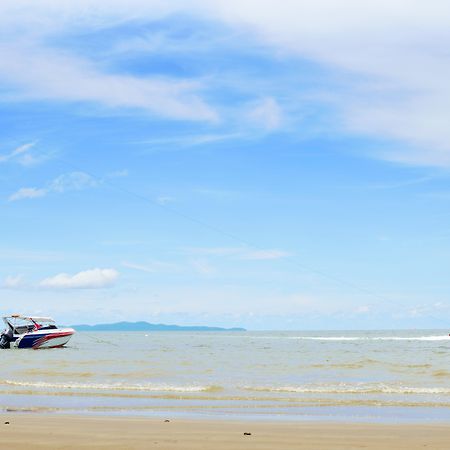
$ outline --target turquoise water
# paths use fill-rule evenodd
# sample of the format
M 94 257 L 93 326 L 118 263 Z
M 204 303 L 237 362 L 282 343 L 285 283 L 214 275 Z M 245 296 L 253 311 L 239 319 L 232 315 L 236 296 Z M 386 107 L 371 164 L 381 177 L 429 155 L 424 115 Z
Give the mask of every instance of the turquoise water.
M 0 374 L 1 409 L 14 411 L 52 411 L 112 414 L 177 415 L 204 415 L 216 417 L 248 417 L 292 419 L 381 420 L 450 420 L 450 338 L 444 330 L 418 331 L 342 332 L 165 332 L 103 333 L 81 332 L 76 334 L 66 348 L 43 350 L 2 350 L 2 370 Z

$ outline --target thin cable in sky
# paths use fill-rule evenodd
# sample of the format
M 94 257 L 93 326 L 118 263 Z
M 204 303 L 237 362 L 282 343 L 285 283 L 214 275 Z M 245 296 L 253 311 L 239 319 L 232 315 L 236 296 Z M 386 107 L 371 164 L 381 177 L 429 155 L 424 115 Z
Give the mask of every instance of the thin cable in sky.
M 99 182 L 113 189 L 124 193 L 161 209 L 192 223 L 226 237 L 251 249 L 264 252 L 264 248 L 225 230 L 185 213 L 169 207 L 148 197 L 117 185 L 69 161 L 60 158 L 56 158 L 61 162 L 68 166 L 72 167 L 73 169 L 82 171 Z M 403 303 L 395 301 L 372 290 L 358 285 L 350 281 L 341 278 L 296 260 L 288 259 L 286 263 L 303 270 L 318 275 L 323 278 L 348 287 L 355 291 L 358 291 L 367 296 L 378 299 L 384 303 L 394 303 L 398 306 L 410 307 Z M 438 317 L 428 314 L 429 317 L 448 326 L 448 322 Z

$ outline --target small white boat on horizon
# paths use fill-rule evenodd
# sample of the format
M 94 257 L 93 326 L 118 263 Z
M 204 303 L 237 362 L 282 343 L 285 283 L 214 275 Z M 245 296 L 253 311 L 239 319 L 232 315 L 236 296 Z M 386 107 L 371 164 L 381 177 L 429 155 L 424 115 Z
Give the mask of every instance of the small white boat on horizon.
M 58 328 L 52 318 L 48 317 L 26 316 L 18 314 L 11 314 L 13 315 L 2 317 L 6 327 L 0 337 L 0 349 L 19 348 L 39 349 L 44 348 L 55 348 L 65 346 L 75 332 L 73 328 Z

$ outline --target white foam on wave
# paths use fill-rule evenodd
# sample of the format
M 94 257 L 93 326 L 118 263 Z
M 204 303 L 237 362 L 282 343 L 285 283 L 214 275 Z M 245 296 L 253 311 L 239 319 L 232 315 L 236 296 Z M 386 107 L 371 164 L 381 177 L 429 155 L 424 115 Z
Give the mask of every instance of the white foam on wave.
M 263 387 L 247 386 L 242 388 L 249 391 L 264 392 L 297 393 L 316 394 L 430 394 L 450 395 L 450 388 L 424 387 L 414 387 L 394 385 L 376 384 L 362 384 L 358 385 L 338 384 L 333 385 L 315 385 L 293 386 L 269 387 Z
M 304 336 L 292 337 L 292 339 L 305 340 L 332 341 L 450 341 L 450 336 L 445 335 L 441 336 L 418 336 L 414 337 L 396 336 L 351 336 L 353 337 L 345 336 Z
M 260 340 L 302 340 L 325 341 L 450 341 L 450 336 L 448 335 L 409 336 L 295 336 L 283 335 L 279 336 L 267 335 L 262 336 L 246 335 L 225 335 L 221 337 L 240 339 Z
M 292 337 L 292 339 L 305 340 L 309 340 L 330 341 L 349 341 L 366 340 L 370 340 L 370 338 L 360 337 L 345 337 L 341 336 L 337 337 L 323 337 L 319 336 L 317 337 Z
M 55 389 L 105 390 L 122 391 L 135 391 L 158 392 L 206 392 L 218 389 L 216 386 L 196 386 L 198 385 L 184 386 L 145 384 L 101 383 L 57 383 L 39 382 L 25 381 L 3 380 L 0 383 L 1 384 L 10 386 L 25 387 Z

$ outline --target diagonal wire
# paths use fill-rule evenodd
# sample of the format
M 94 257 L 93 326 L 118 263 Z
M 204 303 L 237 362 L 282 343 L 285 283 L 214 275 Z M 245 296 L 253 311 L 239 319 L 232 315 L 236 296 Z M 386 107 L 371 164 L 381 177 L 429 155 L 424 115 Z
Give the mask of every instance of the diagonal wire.
M 124 193 L 144 202 L 185 220 L 200 226 L 222 236 L 226 237 L 251 249 L 264 252 L 264 248 L 237 235 L 229 232 L 195 217 L 160 203 L 146 196 L 133 191 L 113 183 L 106 179 L 86 170 L 70 161 L 60 158 L 55 158 L 64 164 L 74 169 L 85 173 L 102 184 L 107 186 L 114 190 Z M 379 300 L 385 303 L 393 303 L 407 307 L 410 306 L 393 300 L 370 289 L 366 288 L 347 280 L 326 272 L 322 270 L 296 260 L 288 259 L 286 263 L 303 270 L 318 275 L 323 278 L 348 287 L 365 295 Z M 441 318 L 428 314 L 429 317 L 439 322 L 443 323 L 447 326 L 448 322 Z

